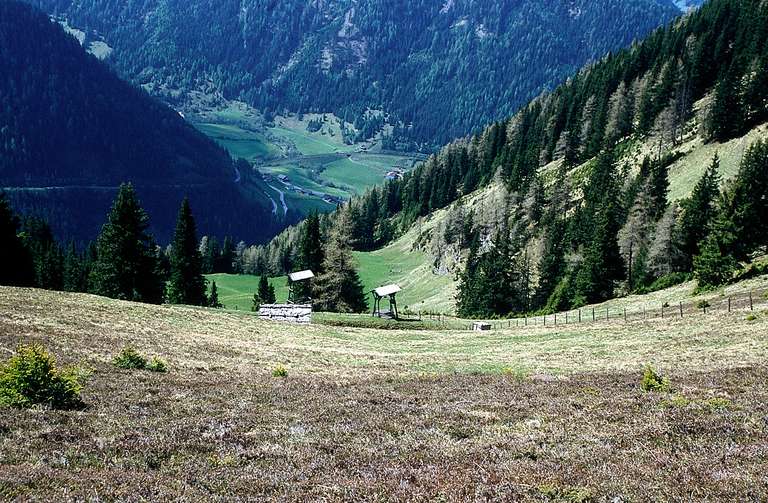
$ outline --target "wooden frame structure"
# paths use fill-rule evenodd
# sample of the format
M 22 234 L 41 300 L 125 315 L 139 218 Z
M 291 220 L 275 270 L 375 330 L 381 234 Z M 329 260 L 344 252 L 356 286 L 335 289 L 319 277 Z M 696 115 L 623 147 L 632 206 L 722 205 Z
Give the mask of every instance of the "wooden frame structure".
M 395 284 L 393 284 L 373 289 L 371 293 L 374 299 L 372 316 L 382 317 L 381 306 L 381 300 L 386 297 L 388 298 L 390 310 L 389 313 L 395 320 L 399 319 L 399 315 L 397 309 L 396 294 L 402 290 L 400 286 Z
M 305 270 L 288 274 L 289 281 L 288 282 L 289 291 L 288 296 L 288 304 L 305 303 L 312 300 L 310 298 L 296 299 L 296 292 L 294 286 L 297 283 L 311 280 L 316 275 L 310 270 Z

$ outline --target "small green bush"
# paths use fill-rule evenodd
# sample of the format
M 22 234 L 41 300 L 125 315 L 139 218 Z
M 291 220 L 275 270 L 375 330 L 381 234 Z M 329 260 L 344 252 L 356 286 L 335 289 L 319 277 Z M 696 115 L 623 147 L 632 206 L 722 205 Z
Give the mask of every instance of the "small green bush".
M 746 321 L 753 321 L 757 320 L 757 316 L 754 314 L 750 314 L 746 317 Z
M 120 368 L 127 369 L 145 369 L 148 363 L 146 358 L 141 355 L 131 346 L 125 346 L 120 353 L 113 360 L 114 365 Z
M 653 369 L 651 365 L 647 365 L 641 382 L 641 389 L 646 392 L 670 392 L 671 384 L 667 376 L 661 376 Z
M 163 373 L 167 372 L 167 365 L 165 361 L 157 357 L 153 357 L 147 365 L 146 369 L 153 372 Z
M 707 300 L 703 299 L 701 300 L 700 300 L 696 303 L 696 307 L 699 309 L 705 309 L 711 307 L 711 305 Z
M 286 368 L 281 364 L 279 364 L 273 369 L 272 374 L 272 376 L 278 378 L 285 378 L 288 376 L 288 372 Z
M 55 358 L 49 354 L 41 344 L 19 345 L 15 354 L 0 368 L 0 405 L 23 408 L 38 404 L 44 404 L 57 409 L 69 409 L 83 406 L 80 394 L 84 385 L 91 374 L 90 370 L 83 367 L 71 367 L 60 370 L 56 369 Z

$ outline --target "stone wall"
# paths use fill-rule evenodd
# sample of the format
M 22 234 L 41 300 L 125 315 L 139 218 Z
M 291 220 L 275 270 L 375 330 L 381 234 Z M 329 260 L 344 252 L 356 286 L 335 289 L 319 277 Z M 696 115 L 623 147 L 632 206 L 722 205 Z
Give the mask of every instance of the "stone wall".
M 259 310 L 259 316 L 261 319 L 281 322 L 305 324 L 311 323 L 312 305 L 277 304 L 269 304 L 267 305 L 262 305 Z

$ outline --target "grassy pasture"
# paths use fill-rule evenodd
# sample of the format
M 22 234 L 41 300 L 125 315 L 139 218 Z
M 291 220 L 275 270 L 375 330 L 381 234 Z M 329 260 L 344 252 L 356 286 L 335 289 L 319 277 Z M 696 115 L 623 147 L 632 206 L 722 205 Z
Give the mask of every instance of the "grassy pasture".
M 474 500 L 557 501 L 762 500 L 768 497 L 766 444 L 768 407 L 768 312 L 747 323 L 743 312 L 678 320 L 474 333 L 421 330 L 394 331 L 314 325 L 299 327 L 262 322 L 251 314 L 172 306 L 149 306 L 82 295 L 0 287 L 0 353 L 9 356 L 17 343 L 36 341 L 46 344 L 63 365 L 80 362 L 95 369 L 83 397 L 87 405 L 82 411 L 4 410 L 0 423 L 0 493 L 4 499 L 37 500 L 93 499 L 236 499 L 331 500 Z M 168 374 L 116 369 L 110 359 L 127 343 L 144 354 L 161 356 L 169 362 Z M 638 387 L 643 364 L 653 362 L 672 381 L 671 393 L 642 393 Z M 288 378 L 273 378 L 271 372 L 279 362 L 288 368 Z
M 230 152 L 233 156 L 243 158 L 251 162 L 270 157 L 277 154 L 280 151 L 273 145 L 261 134 L 251 131 L 245 130 L 236 125 L 208 123 L 199 123 L 194 126 L 203 133 L 216 141 Z

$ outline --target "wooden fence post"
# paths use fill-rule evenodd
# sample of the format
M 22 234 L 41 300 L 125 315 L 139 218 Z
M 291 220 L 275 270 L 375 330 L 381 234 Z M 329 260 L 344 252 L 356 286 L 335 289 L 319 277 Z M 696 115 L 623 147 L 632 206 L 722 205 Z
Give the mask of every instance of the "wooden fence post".
M 682 302 L 680 302 L 679 305 L 680 316 L 682 319 L 683 315 L 683 311 Z
M 578 321 L 580 324 L 582 320 L 581 319 L 581 311 L 579 308 L 578 313 Z
M 555 313 L 554 316 L 554 325 L 557 326 L 557 313 Z
M 566 312 L 566 325 L 568 324 L 569 320 L 569 314 L 570 313 Z
M 749 293 L 750 311 L 753 311 L 753 298 L 751 290 Z
M 595 320 L 595 308 L 592 308 L 592 317 L 594 323 Z
M 609 308 L 606 307 L 606 320 L 609 320 Z
M 661 318 L 664 319 L 664 303 L 662 303 L 661 306 Z
M 728 312 L 731 313 L 731 298 L 729 295 L 728 300 Z
M 627 321 L 627 310 L 625 306 L 624 311 L 624 319 L 626 323 Z

